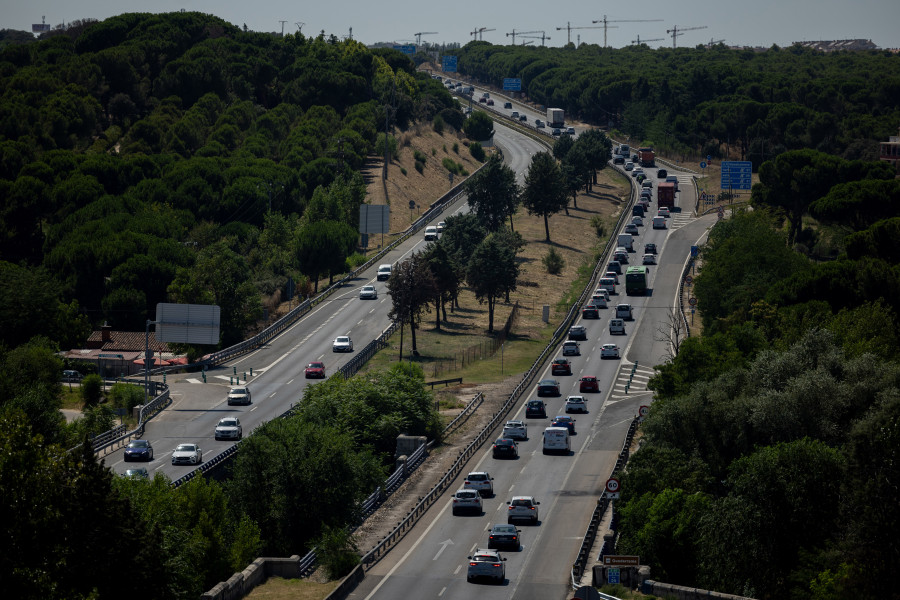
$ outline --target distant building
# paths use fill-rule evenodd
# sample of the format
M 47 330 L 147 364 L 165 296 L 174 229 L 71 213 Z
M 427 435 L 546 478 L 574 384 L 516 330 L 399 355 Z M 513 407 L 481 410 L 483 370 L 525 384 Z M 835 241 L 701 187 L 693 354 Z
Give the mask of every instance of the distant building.
M 823 52 L 830 52 L 844 50 L 856 51 L 873 50 L 879 49 L 871 40 L 857 39 L 850 40 L 805 41 L 801 42 L 793 42 L 793 44 Z
M 900 135 L 896 136 L 890 136 L 889 141 L 880 143 L 880 147 L 879 158 L 892 164 L 897 171 L 898 167 L 898 161 L 900 161 Z
M 110 377 L 117 377 L 142 372 L 146 332 L 136 332 L 114 331 L 110 325 L 103 325 L 99 331 L 93 331 L 88 338 L 85 348 L 68 350 L 62 353 L 63 357 L 72 360 L 94 362 L 100 375 Z M 149 333 L 149 347 L 153 354 L 153 366 L 165 365 L 176 358 L 167 343 L 157 341 L 154 332 Z

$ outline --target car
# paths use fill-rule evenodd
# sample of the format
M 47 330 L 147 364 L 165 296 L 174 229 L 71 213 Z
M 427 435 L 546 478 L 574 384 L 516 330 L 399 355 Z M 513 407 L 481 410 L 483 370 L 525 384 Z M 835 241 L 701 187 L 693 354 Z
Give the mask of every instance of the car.
M 613 164 L 623 164 L 626 162 L 624 157 L 620 155 L 617 155 L 613 157 Z
M 436 226 L 426 226 L 424 233 L 424 241 L 432 241 L 437 240 L 438 236 L 438 231 Z
M 251 393 L 248 387 L 244 386 L 239 386 L 237 387 L 232 387 L 229 392 L 227 399 L 227 405 L 250 405 L 252 401 Z
M 193 465 L 202 463 L 202 450 L 197 444 L 189 443 L 179 444 L 173 452 L 171 461 L 173 465 L 186 464 L 191 464 Z
M 441 221 L 436 225 L 437 231 L 438 233 L 442 233 L 444 230 L 446 226 L 446 222 L 445 221 Z
M 617 261 L 609 261 L 606 270 L 615 272 L 618 274 L 622 273 L 621 263 Z
M 644 252 L 647 253 L 656 254 L 657 252 L 657 247 L 655 243 L 646 243 L 644 246 Z
M 633 315 L 633 310 L 631 305 L 626 303 L 621 303 L 616 306 L 615 318 L 620 318 L 626 320 L 634 320 Z
M 306 378 L 320 378 L 324 379 L 326 376 L 325 370 L 325 366 L 323 362 L 314 361 L 309 363 L 305 369 L 304 373 Z
M 488 98 L 486 104 L 489 106 L 494 106 L 494 100 L 490 98 Z
M 600 286 L 610 294 L 616 294 L 616 284 L 615 279 L 611 278 L 612 277 L 602 276 L 599 281 Z M 623 262 L 621 257 L 617 255 L 621 254 L 618 252 L 616 252 L 618 262 Z M 624 253 L 620 253 L 624 255 L 626 259 L 628 254 Z
M 512 111 L 511 115 L 510 115 L 512 119 L 517 120 L 519 119 L 519 115 L 518 111 Z
M 360 288 L 359 295 L 359 299 L 377 299 L 377 292 L 376 288 L 372 285 L 365 285 Z
M 454 516 L 464 512 L 469 512 L 481 515 L 483 511 L 482 497 L 479 491 L 471 489 L 462 488 L 456 491 L 452 498 L 452 513 Z
M 645 180 L 641 182 L 642 190 L 646 189 L 647 190 L 652 190 L 653 186 L 653 182 L 649 179 L 645 179 Z
M 610 358 L 620 358 L 619 349 L 616 344 L 609 343 L 601 345 L 601 359 Z
M 644 225 L 643 224 L 643 220 L 642 216 L 638 215 L 634 215 L 632 218 L 632 224 L 639 227 Z
M 567 427 L 570 433 L 571 434 L 575 433 L 575 419 L 567 415 L 557 415 L 551 423 L 550 427 Z
M 467 557 L 469 561 L 467 571 L 467 581 L 471 582 L 478 578 L 488 578 L 501 585 L 505 580 L 505 563 L 506 559 L 500 556 L 499 552 L 491 549 L 477 549 L 472 555 Z
M 622 264 L 629 264 L 629 257 L 627 251 L 617 249 L 613 254 L 613 258 Z M 615 288 L 611 288 L 611 293 L 615 293 Z
M 529 521 L 533 524 L 537 524 L 539 520 L 539 511 L 538 506 L 540 503 L 532 496 L 513 496 L 511 500 L 507 502 L 508 507 L 507 518 L 507 523 L 511 524 L 516 520 L 525 520 Z
M 632 171 L 634 167 L 634 164 L 630 161 L 626 162 L 625 161 L 624 168 L 627 171 Z
M 585 305 L 582 309 L 582 319 L 599 319 L 599 307 L 595 301 L 591 298 Z
M 561 395 L 559 382 L 554 379 L 545 379 L 540 381 L 538 385 L 537 394 L 539 397 L 546 396 L 550 396 L 557 397 Z
M 379 281 L 389 280 L 392 270 L 392 264 L 383 264 L 378 267 L 376 278 Z
M 490 530 L 489 534 L 488 549 L 498 549 L 509 548 L 513 550 L 519 550 L 520 546 L 519 531 L 514 525 L 508 524 L 494 524 Z
M 573 325 L 569 328 L 568 339 L 573 340 L 587 340 L 587 332 L 586 328 L 582 325 Z
M 670 211 L 668 207 L 661 207 L 658 212 L 658 216 L 666 217 L 667 218 L 671 216 L 671 215 Z
M 565 412 L 568 413 L 574 412 L 587 413 L 587 407 L 583 396 L 570 396 L 566 399 L 565 406 Z
M 634 235 L 638 235 L 640 232 L 638 226 L 632 223 L 628 223 L 630 224 L 626 224 L 624 228 L 624 232 L 630 234 Z
M 225 417 L 220 420 L 214 431 L 214 436 L 216 440 L 229 439 L 233 439 L 240 440 L 242 437 L 242 427 L 238 418 L 236 417 Z
M 644 188 L 642 188 L 640 192 L 640 199 L 642 200 L 646 200 L 648 203 L 652 201 L 652 189 Z
M 527 431 L 527 425 L 525 422 L 518 420 L 509 420 L 504 424 L 502 435 L 503 437 L 518 440 L 526 440 L 528 436 Z
M 153 448 L 151 442 L 147 440 L 137 439 L 129 442 L 124 452 L 124 460 L 126 462 L 135 460 L 152 461 L 154 454 Z
M 619 284 L 619 279 L 618 274 L 613 271 L 607 271 L 604 275 L 604 277 L 608 277 L 613 279 L 616 284 Z
M 656 255 L 648 253 L 643 255 L 642 262 L 643 265 L 653 265 L 657 264 L 656 261 Z
M 571 136 L 577 135 L 575 130 L 574 127 L 570 126 L 566 128 L 566 133 Z
M 351 338 L 348 336 L 338 336 L 333 343 L 333 352 L 353 352 L 353 344 Z
M 145 479 L 149 479 L 149 473 L 146 467 L 141 467 L 137 468 L 126 469 L 124 473 L 125 477 Z
M 504 108 L 507 109 L 511 109 L 512 107 L 512 103 L 510 102 L 505 102 L 504 104 Z
M 636 154 L 632 154 L 632 158 L 633 162 L 637 163 L 639 161 L 639 157 L 638 154 L 634 153 Z
M 608 302 L 610 298 L 608 290 L 603 288 L 598 288 L 593 292 L 592 299 L 602 299 Z M 606 275 L 603 276 L 606 277 Z
M 582 393 L 591 393 L 589 392 L 600 393 L 599 383 L 596 376 L 583 376 L 579 381 L 579 392 Z
M 63 370 L 62 381 L 70 383 L 75 382 L 80 382 L 84 377 L 79 371 L 75 370 Z
M 510 458 L 518 458 L 518 448 L 516 442 L 510 438 L 499 438 L 493 443 L 492 450 L 492 454 L 493 458 L 509 457 Z
M 525 114 L 520 114 L 519 116 L 519 120 L 522 122 L 527 122 L 527 115 Z
M 662 168 L 659 168 L 657 172 L 657 177 L 660 181 L 665 180 L 668 175 L 667 170 Z
M 559 128 L 553 128 L 552 133 L 553 136 L 558 136 L 562 135 L 562 130 Z
M 551 367 L 551 375 L 572 375 L 571 364 L 567 359 L 563 358 L 559 358 L 553 360 Z
M 463 488 L 475 490 L 483 497 L 493 497 L 493 478 L 486 472 L 478 471 L 476 472 L 471 472 L 465 477 Z
M 545 123 L 540 119 L 536 119 L 535 122 L 535 127 L 538 128 L 543 128 L 545 127 Z
M 677 192 L 679 191 L 678 180 L 677 176 L 673 175 L 668 175 L 665 179 L 666 182 L 673 183 L 674 185 L 675 191 Z
M 563 356 L 580 356 L 580 346 L 577 342 L 573 341 L 565 341 L 562 346 L 562 352 Z
M 526 405 L 525 416 L 535 418 L 546 418 L 546 406 L 544 402 L 536 399 L 531 399 Z
M 487 103 L 487 98 L 483 97 L 482 96 L 479 100 L 479 103 Z
M 642 172 L 642 171 L 638 169 L 632 169 L 631 174 L 632 178 L 637 178 L 638 175 L 643 173 Z
M 607 301 L 605 297 L 601 296 L 595 294 L 588 303 L 590 305 L 595 309 L 603 308 L 607 308 Z M 599 314 L 598 314 L 596 318 L 599 318 Z

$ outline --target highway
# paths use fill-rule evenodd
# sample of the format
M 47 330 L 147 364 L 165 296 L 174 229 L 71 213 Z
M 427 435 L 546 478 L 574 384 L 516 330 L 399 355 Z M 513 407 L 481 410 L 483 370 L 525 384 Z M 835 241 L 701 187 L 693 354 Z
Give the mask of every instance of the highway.
M 171 465 L 171 453 L 179 443 L 196 443 L 202 448 L 204 462 L 225 450 L 234 442 L 214 440 L 214 427 L 224 416 L 236 416 L 240 419 L 245 437 L 257 426 L 280 415 L 301 398 L 306 386 L 319 380 L 305 380 L 303 370 L 310 361 L 324 361 L 327 375 L 335 373 L 353 355 L 332 353 L 332 342 L 338 335 L 350 335 L 356 350 L 361 349 L 388 327 L 391 302 L 385 282 L 376 281 L 377 264 L 360 277 L 350 282 L 265 346 L 209 371 L 205 385 L 199 373 L 168 377 L 173 404 L 148 423 L 143 438 L 150 441 L 154 449 L 154 460 L 149 463 L 125 462 L 122 448 L 105 456 L 106 464 L 119 474 L 132 467 L 146 467 L 150 473 L 163 472 L 174 480 L 188 473 L 193 467 L 182 465 Z M 539 143 L 498 123 L 494 142 L 503 149 L 505 158 L 522 179 L 534 153 L 544 149 Z M 234 372 L 241 377 L 247 373 L 253 402 L 250 406 L 227 406 L 226 398 Z M 385 255 L 383 263 L 395 263 L 424 248 L 426 243 L 420 233 Z M 465 200 L 459 200 L 433 220 L 440 221 L 457 212 L 469 210 Z M 377 300 L 359 300 L 358 289 L 365 284 L 374 284 L 378 293 Z

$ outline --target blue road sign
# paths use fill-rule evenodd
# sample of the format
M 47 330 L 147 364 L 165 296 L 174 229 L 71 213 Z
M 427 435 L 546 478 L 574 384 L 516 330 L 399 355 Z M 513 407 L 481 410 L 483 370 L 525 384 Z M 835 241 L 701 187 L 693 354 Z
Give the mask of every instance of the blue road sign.
M 503 91 L 521 91 L 521 78 L 504 78 L 503 85 Z
M 393 45 L 393 49 L 405 54 L 410 55 L 414 55 L 416 52 L 416 45 Z
M 457 56 L 442 56 L 442 70 L 445 72 L 457 72 Z
M 692 245 L 690 249 L 690 257 L 694 257 L 698 256 L 699 252 L 699 247 L 695 245 Z
M 712 156 L 710 155 L 707 156 L 707 161 L 711 161 L 712 160 Z
M 723 161 L 721 164 L 721 185 L 722 189 L 750 190 L 752 183 L 752 163 L 749 161 Z
M 609 568 L 607 572 L 607 583 L 612 584 L 620 584 L 620 568 Z
M 701 169 L 705 169 L 707 167 L 707 163 L 705 161 L 701 161 L 700 163 L 700 167 Z

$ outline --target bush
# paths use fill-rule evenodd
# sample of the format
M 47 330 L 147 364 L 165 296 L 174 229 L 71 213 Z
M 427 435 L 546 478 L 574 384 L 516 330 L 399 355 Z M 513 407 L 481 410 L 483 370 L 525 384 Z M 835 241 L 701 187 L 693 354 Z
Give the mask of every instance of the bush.
M 385 148 L 385 134 L 381 134 L 376 138 L 375 153 L 380 156 L 384 156 Z M 397 139 L 392 136 L 388 135 L 387 140 L 388 148 L 392 157 L 398 156 L 398 144 Z
M 364 264 L 367 260 L 366 256 L 357 252 L 355 252 L 346 258 L 346 267 L 348 271 L 352 271 Z
M 95 407 L 99 402 L 101 398 L 103 385 L 103 379 L 98 374 L 91 374 L 83 377 L 81 384 L 81 393 L 85 408 Z
M 463 167 L 460 163 L 456 163 L 453 159 L 449 158 L 445 158 L 442 160 L 442 164 L 448 171 L 457 175 L 461 175 L 464 170 Z
M 459 154 L 459 144 L 456 142 L 454 142 L 452 147 L 453 151 L 457 154 Z
M 440 115 L 436 115 L 433 120 L 433 130 L 440 135 L 443 135 L 444 131 L 445 123 L 443 119 Z
M 401 165 L 400 169 L 401 173 L 405 176 L 407 175 L 407 170 L 403 167 Z
M 321 536 L 315 543 L 317 559 L 324 568 L 329 579 L 336 580 L 345 576 L 359 563 L 360 559 L 356 542 L 346 528 L 338 528 L 326 527 Z
M 469 146 L 470 152 L 473 157 L 480 162 L 484 162 L 486 158 L 486 154 L 480 143 L 476 142 L 472 142 Z
M 116 383 L 109 390 L 107 396 L 109 401 L 114 407 L 127 409 L 130 413 L 134 407 L 143 403 L 145 398 L 145 393 L 143 388 L 137 385 L 122 383 Z
M 437 152 L 435 148 L 432 148 L 432 152 L 431 150 L 432 156 L 436 156 Z
M 422 162 L 416 161 L 415 164 L 415 169 L 421 174 L 422 174 L 424 169 L 424 165 Z
M 542 261 L 548 273 L 556 275 L 560 273 L 565 266 L 565 261 L 561 254 L 557 252 L 555 248 L 551 247 L 547 254 L 543 257 Z
M 413 156 L 414 156 L 415 161 L 420 162 L 425 162 L 427 158 L 425 154 L 418 150 L 414 150 Z
M 605 227 L 606 225 L 603 218 L 599 215 L 593 215 L 590 220 L 590 226 L 594 228 L 597 236 L 599 239 L 603 239 L 606 234 Z

